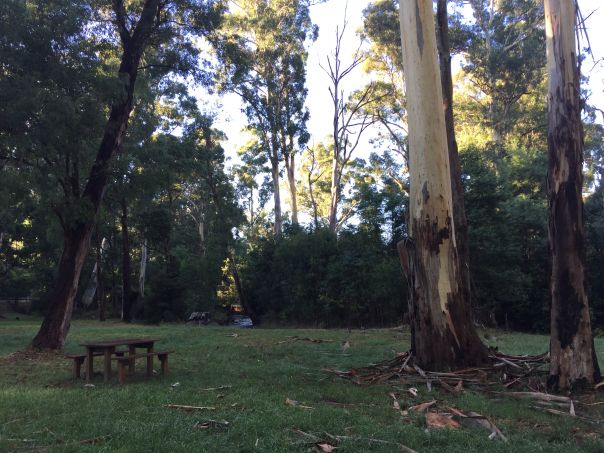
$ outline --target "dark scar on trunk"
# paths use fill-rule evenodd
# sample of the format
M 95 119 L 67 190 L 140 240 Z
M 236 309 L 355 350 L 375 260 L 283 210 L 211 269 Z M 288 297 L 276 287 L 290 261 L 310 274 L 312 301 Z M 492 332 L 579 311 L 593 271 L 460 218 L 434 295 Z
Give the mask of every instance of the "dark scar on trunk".
M 420 56 L 422 56 L 423 52 L 424 43 L 423 34 L 423 28 L 421 19 L 420 14 L 418 0 L 416 0 L 415 3 L 416 26 L 416 28 L 418 47 L 420 52 Z

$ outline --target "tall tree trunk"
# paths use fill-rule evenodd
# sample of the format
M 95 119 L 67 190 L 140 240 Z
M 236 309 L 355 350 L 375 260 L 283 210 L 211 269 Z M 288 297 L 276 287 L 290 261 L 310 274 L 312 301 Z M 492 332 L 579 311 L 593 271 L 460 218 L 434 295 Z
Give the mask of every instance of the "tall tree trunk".
M 289 155 L 285 157 L 285 164 L 289 187 L 291 203 L 292 215 L 292 223 L 296 225 L 299 223 L 298 217 L 297 194 L 297 190 L 295 178 L 295 155 L 293 154 L 293 150 L 291 150 Z
M 547 65 L 549 76 L 548 103 L 549 110 L 548 145 L 549 162 L 548 171 L 549 236 L 552 270 L 550 286 L 552 302 L 551 307 L 550 372 L 548 384 L 552 389 L 568 389 L 598 382 L 601 378 L 593 343 L 587 295 L 585 289 L 585 245 L 582 192 L 583 178 L 583 130 L 581 120 L 580 85 L 575 36 L 576 11 L 574 0 L 545 0 Z
M 111 161 L 121 146 L 127 127 L 134 100 L 134 91 L 138 68 L 142 55 L 147 44 L 160 9 L 160 0 L 145 0 L 139 20 L 131 33 L 126 24 L 127 19 L 122 1 L 114 0 L 113 5 L 123 49 L 118 75 L 124 91 L 123 96 L 111 106 L 110 113 L 99 148 L 78 206 L 82 211 L 82 218 L 69 224 L 62 219 L 64 234 L 64 246 L 54 290 L 49 303 L 48 312 L 37 334 L 32 341 L 32 347 L 38 349 L 62 349 L 69 330 L 75 296 L 77 292 L 81 270 L 89 249 L 92 232 L 104 195 L 110 172 Z
M 122 211 L 120 219 L 122 238 L 122 307 L 121 320 L 128 323 L 132 321 L 132 303 L 133 301 L 131 292 L 131 270 L 130 241 L 128 229 L 128 211 L 126 197 L 122 197 L 120 202 Z
M 443 95 L 443 100 L 452 190 L 453 216 L 455 228 L 459 274 L 460 272 L 459 290 L 467 304 L 471 308 L 470 259 L 468 232 L 468 227 L 463 195 L 463 188 L 461 176 L 461 167 L 455 134 L 453 108 L 453 89 L 448 25 L 447 0 L 437 0 L 437 45 L 439 57 L 440 78 Z
M 98 307 L 99 321 L 106 321 L 106 306 L 105 289 L 103 280 L 102 276 L 103 268 L 103 260 L 104 250 L 103 246 L 106 241 L 104 237 L 97 247 L 96 260 L 96 266 L 97 270 L 96 275 L 96 292 Z
M 275 148 L 271 155 L 271 171 L 273 184 L 274 208 L 274 214 L 275 218 L 274 225 L 274 236 L 276 240 L 281 240 L 283 231 L 282 226 L 282 217 L 280 193 L 279 161 L 276 154 L 277 152 Z M 275 143 L 273 146 L 277 146 Z
M 401 32 L 407 96 L 407 106 L 409 125 L 409 144 L 411 183 L 409 231 L 410 238 L 399 246 L 402 264 L 410 280 L 410 312 L 414 338 L 413 345 L 415 354 L 420 366 L 430 370 L 445 370 L 481 364 L 488 360 L 487 349 L 481 342 L 472 323 L 467 301 L 460 289 L 461 274 L 458 263 L 455 226 L 452 217 L 453 201 L 442 93 L 438 67 L 432 0 L 416 0 L 400 2 Z
M 335 150 L 332 161 L 332 165 L 330 195 L 330 206 L 328 224 L 329 230 L 335 234 L 337 229 L 337 211 L 339 204 L 340 198 L 341 169 L 338 160 L 338 154 Z

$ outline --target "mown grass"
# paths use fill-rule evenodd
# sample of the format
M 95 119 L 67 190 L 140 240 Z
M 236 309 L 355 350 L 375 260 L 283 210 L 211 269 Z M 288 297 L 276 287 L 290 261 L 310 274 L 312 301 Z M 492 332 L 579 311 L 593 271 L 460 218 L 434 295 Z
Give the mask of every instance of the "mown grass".
M 357 331 L 337 330 L 270 329 L 237 330 L 223 327 L 187 327 L 182 325 L 128 326 L 115 322 L 74 321 L 66 347 L 67 352 L 80 351 L 79 343 L 86 340 L 127 336 L 151 335 L 163 338 L 158 347 L 177 350 L 171 358 L 171 373 L 165 378 L 158 376 L 147 379 L 141 369 L 124 387 L 114 379 L 105 385 L 100 376 L 94 378 L 92 388 L 71 379 L 71 363 L 59 356 L 10 358 L 13 351 L 24 350 L 39 326 L 39 319 L 0 319 L 0 451 L 97 451 L 286 452 L 307 451 L 314 446 L 291 430 L 295 428 L 329 441 L 326 433 L 347 437 L 338 446 L 338 452 L 380 451 L 400 451 L 399 442 L 420 452 L 448 452 L 496 451 L 535 452 L 604 451 L 602 426 L 567 417 L 551 415 L 536 411 L 530 402 L 502 399 L 468 390 L 459 397 L 421 387 L 417 399 L 407 392 L 408 386 L 398 384 L 361 387 L 322 372 L 324 368 L 348 369 L 393 357 L 393 352 L 408 349 L 409 333 L 393 329 Z M 452 405 L 464 410 L 473 410 L 491 418 L 509 439 L 509 443 L 488 440 L 488 431 L 464 427 L 459 430 L 426 430 L 423 415 L 403 417 L 392 407 L 390 392 L 398 392 L 402 406 L 410 406 L 426 400 L 437 399 L 441 408 Z M 490 343 L 509 353 L 539 353 L 546 350 L 548 339 L 544 336 L 491 332 Z M 204 412 L 179 412 L 165 407 L 169 403 L 213 407 L 217 409 Z M 229 421 L 227 428 L 198 429 L 193 425 L 209 419 Z M 604 406 L 579 406 L 577 410 L 594 418 L 604 419 Z M 333 341 L 320 343 L 285 340 L 294 335 Z M 597 341 L 600 363 L 604 363 L 604 340 Z M 287 397 L 313 409 L 285 405 Z M 339 345 L 347 339 L 351 348 L 344 354 Z M 89 444 L 81 442 L 100 437 L 99 443 Z M 221 386 L 232 386 L 221 390 L 204 390 Z

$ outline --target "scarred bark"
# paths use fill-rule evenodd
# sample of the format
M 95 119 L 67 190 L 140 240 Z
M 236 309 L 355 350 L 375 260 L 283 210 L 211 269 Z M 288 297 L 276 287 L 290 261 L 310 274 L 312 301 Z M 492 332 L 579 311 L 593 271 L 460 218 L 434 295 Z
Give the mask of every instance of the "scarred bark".
M 443 94 L 443 105 L 444 109 L 452 190 L 453 214 L 456 236 L 456 240 L 460 277 L 459 288 L 467 304 L 471 304 L 470 268 L 470 258 L 467 220 L 463 195 L 463 188 L 461 176 L 461 167 L 456 139 L 455 137 L 453 107 L 453 89 L 448 25 L 447 0 L 437 0 L 437 45 L 439 56 L 440 77 Z
M 438 67 L 432 2 L 428 0 L 400 2 L 400 16 L 407 99 L 407 107 L 409 126 L 409 165 L 411 176 L 409 239 L 398 245 L 401 261 L 409 280 L 410 298 L 410 312 L 413 339 L 412 347 L 420 366 L 430 370 L 443 370 L 483 364 L 488 360 L 487 349 L 481 342 L 472 323 L 467 296 L 462 287 L 455 226 L 453 220 L 453 206 L 451 178 L 441 83 Z
M 160 0 L 145 0 L 138 24 L 131 30 L 128 29 L 125 8 L 122 0 L 112 0 L 115 19 L 122 43 L 123 49 L 118 75 L 123 88 L 123 97 L 111 106 L 110 113 L 98 151 L 83 192 L 78 201 L 78 207 L 85 212 L 80 219 L 69 224 L 63 223 L 64 235 L 64 246 L 54 290 L 50 300 L 48 311 L 38 333 L 32 341 L 32 347 L 38 349 L 62 349 L 69 329 L 75 296 L 77 291 L 81 270 L 89 249 L 92 232 L 108 181 L 111 161 L 119 149 L 125 135 L 129 117 L 133 107 L 135 82 L 140 61 L 153 29 L 161 5 Z
M 583 180 L 583 132 L 581 120 L 580 88 L 575 39 L 575 3 L 571 0 L 545 0 L 547 59 L 549 76 L 548 109 L 549 113 L 548 144 L 549 163 L 548 170 L 549 237 L 552 270 L 550 286 L 552 302 L 551 308 L 550 371 L 548 382 L 549 387 L 556 390 L 569 389 L 599 382 L 601 378 L 593 343 L 587 295 L 585 289 L 585 245 L 582 192 Z

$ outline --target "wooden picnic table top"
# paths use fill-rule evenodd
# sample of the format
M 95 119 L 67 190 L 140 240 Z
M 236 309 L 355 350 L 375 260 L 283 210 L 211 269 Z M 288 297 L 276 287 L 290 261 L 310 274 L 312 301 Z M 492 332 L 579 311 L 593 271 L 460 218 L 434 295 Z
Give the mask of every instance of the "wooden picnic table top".
M 104 340 L 93 341 L 89 341 L 79 344 L 82 346 L 89 348 L 104 348 L 115 347 L 125 345 L 130 345 L 134 346 L 147 344 L 156 342 L 160 340 L 159 338 L 147 337 L 141 337 L 137 338 L 127 338 Z

